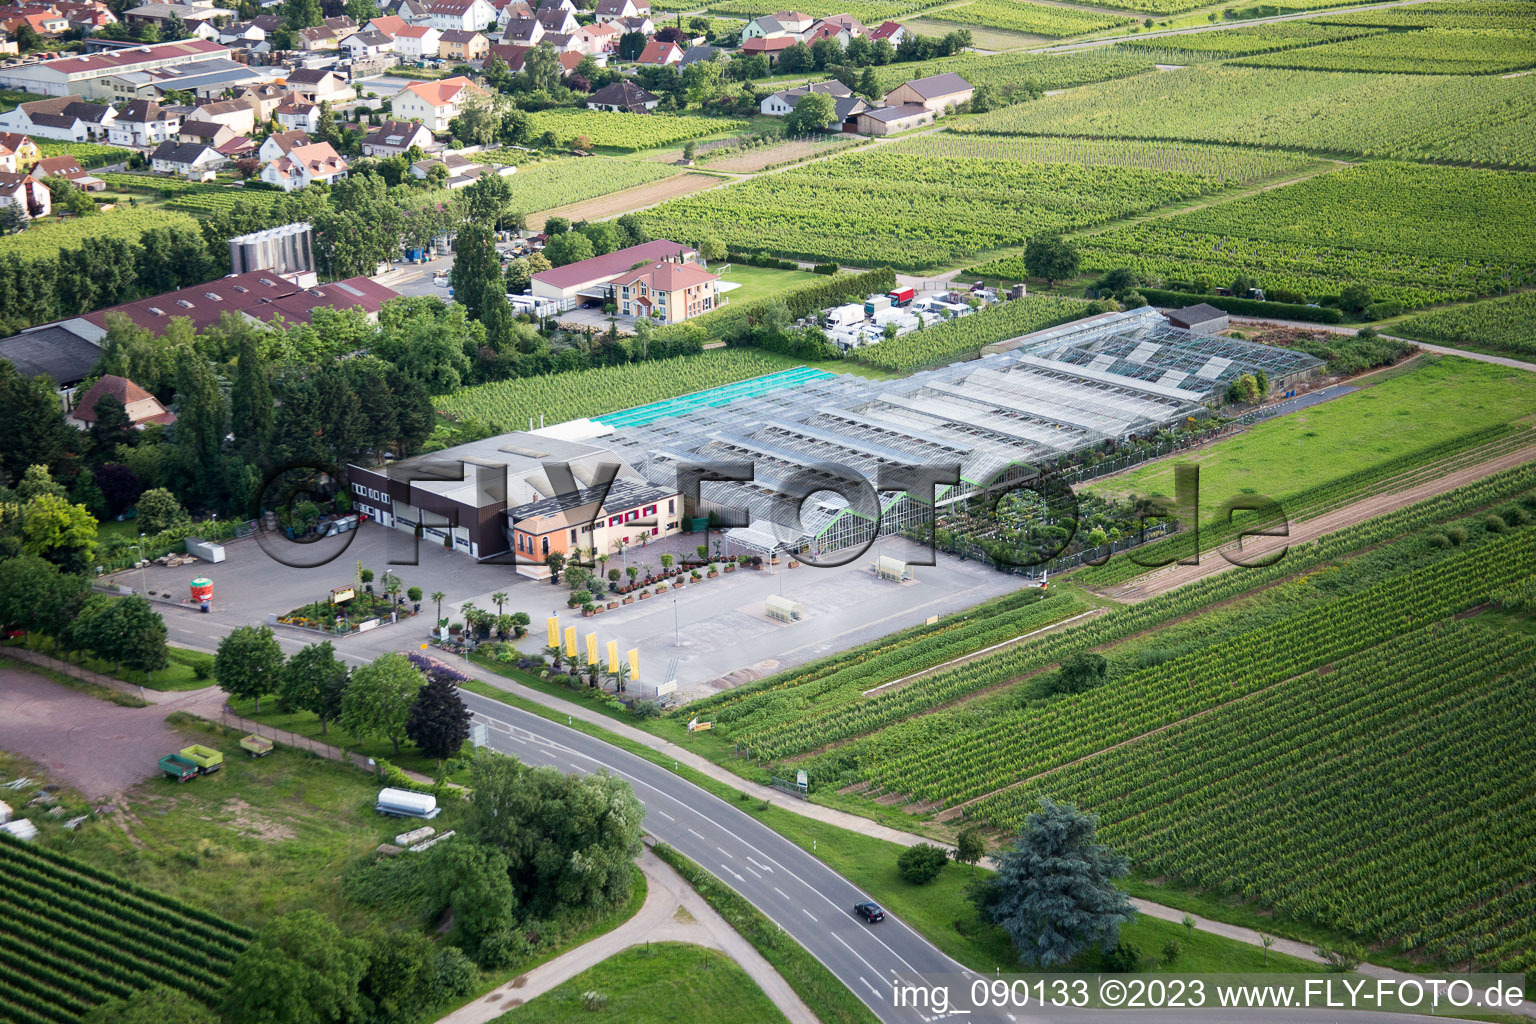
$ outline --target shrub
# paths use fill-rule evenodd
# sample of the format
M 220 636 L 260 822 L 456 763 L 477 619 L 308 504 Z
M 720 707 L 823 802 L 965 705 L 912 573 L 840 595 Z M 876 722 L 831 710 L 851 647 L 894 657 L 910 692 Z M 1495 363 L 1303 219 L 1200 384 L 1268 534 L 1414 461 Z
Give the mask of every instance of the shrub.
M 949 860 L 947 851 L 940 847 L 924 843 L 907 848 L 899 856 L 897 862 L 899 872 L 904 879 L 913 885 L 924 885 L 936 879 Z
M 1111 949 L 1101 955 L 1101 966 L 1106 972 L 1121 973 L 1128 973 L 1136 971 L 1142 966 L 1143 957 L 1140 951 L 1134 944 L 1121 940 Z
M 1497 534 L 1504 532 L 1507 527 L 1506 521 L 1499 514 L 1489 514 L 1484 521 L 1485 528 L 1488 532 Z
M 1162 963 L 1165 967 L 1174 964 L 1179 958 L 1182 952 L 1182 946 L 1179 941 L 1170 939 L 1162 946 Z
M 1468 536 L 1467 531 L 1464 527 L 1458 526 L 1454 526 L 1446 529 L 1445 534 L 1451 543 L 1458 546 L 1465 542 Z
M 1436 532 L 1430 534 L 1427 539 L 1431 546 L 1437 548 L 1446 548 L 1451 546 L 1451 542 L 1447 535 L 1443 533 Z
M 1344 946 L 1337 949 L 1318 949 L 1314 951 L 1324 961 L 1327 971 L 1334 973 L 1347 973 L 1356 969 L 1360 964 L 1363 954 L 1356 948 L 1349 946 Z

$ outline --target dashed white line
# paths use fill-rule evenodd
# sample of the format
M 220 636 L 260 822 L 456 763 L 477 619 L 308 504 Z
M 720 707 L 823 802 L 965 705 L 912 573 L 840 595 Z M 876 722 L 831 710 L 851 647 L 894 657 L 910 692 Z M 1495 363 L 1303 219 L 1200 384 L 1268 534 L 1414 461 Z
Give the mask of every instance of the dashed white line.
M 781 897 L 787 901 L 790 899 L 783 891 L 776 886 L 773 886 L 774 891 L 778 893 Z
M 716 845 L 715 849 L 728 858 L 734 859 L 734 856 L 727 851 L 725 851 L 721 846 Z
M 667 813 L 658 809 L 656 813 L 665 818 L 669 821 L 674 822 L 677 820 L 674 817 Z
M 807 910 L 801 908 L 803 913 L 815 923 L 819 920 Z

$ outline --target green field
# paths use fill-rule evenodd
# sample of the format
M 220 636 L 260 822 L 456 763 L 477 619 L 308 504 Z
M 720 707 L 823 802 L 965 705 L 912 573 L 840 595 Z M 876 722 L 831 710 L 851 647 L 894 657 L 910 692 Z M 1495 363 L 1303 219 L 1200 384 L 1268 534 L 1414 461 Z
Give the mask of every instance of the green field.
M 649 149 L 715 134 L 740 131 L 747 127 L 747 123 L 739 120 L 686 115 L 646 114 L 565 108 L 553 108 L 529 113 L 529 135 L 536 138 L 551 131 L 562 145 L 573 145 L 583 136 L 590 146 L 629 151 Z
M 1387 332 L 1425 341 L 1503 353 L 1525 358 L 1536 356 L 1536 292 L 1516 295 L 1425 313 L 1394 324 Z
M 988 251 L 1014 245 L 1036 233 L 1085 227 L 1221 190 L 1222 182 L 1192 174 L 1153 171 L 1137 167 L 1019 164 L 1009 160 L 905 155 L 897 146 L 876 152 L 862 151 L 667 202 L 640 215 L 654 236 L 691 238 L 712 230 L 734 250 L 763 250 L 783 257 L 834 261 L 840 264 L 918 269 L 950 265 Z
M 1117 48 L 1132 53 L 1147 51 L 1159 55 L 1175 52 L 1187 54 L 1193 59 L 1210 59 L 1243 56 L 1308 47 L 1382 33 L 1385 29 L 1366 26 L 1336 25 L 1329 21 L 1316 23 L 1286 22 L 1230 28 L 1220 31 L 1192 33 L 1172 38 L 1133 39 L 1117 44 Z
M 1509 167 L 1536 167 L 1536 86 L 1526 77 L 1387 75 L 1248 68 L 1218 65 L 1108 82 L 1000 110 L 977 118 L 974 127 L 987 132 L 1115 138 L 1167 139 L 1286 148 L 1369 157 L 1437 160 Z
M 16 1024 L 72 1024 L 96 1005 L 165 983 L 209 1005 L 216 1004 L 233 962 L 253 937 L 250 930 L 94 867 L 82 860 L 6 838 L 0 838 L 0 908 L 7 925 L 0 937 L 0 1004 L 6 1007 L 6 1021 Z
M 1408 308 L 1486 294 L 1536 280 L 1536 174 L 1380 162 L 1345 168 L 1286 187 L 1081 239 L 1082 261 L 1086 268 L 1105 270 L 1125 266 L 1148 275 L 1188 282 L 1204 277 L 1223 284 L 1239 273 L 1247 273 L 1267 292 L 1282 288 L 1313 300 L 1336 294 L 1343 283 L 1365 284 L 1373 301 L 1392 301 Z
M 788 288 L 818 282 L 822 277 L 807 271 L 790 271 L 750 266 L 745 264 L 733 264 L 730 271 L 722 275 L 722 282 L 741 284 L 740 288 L 723 293 L 730 303 L 752 302 L 774 296 Z
M 1090 139 L 1073 137 L 1001 136 L 962 131 L 952 131 L 908 138 L 892 145 L 889 150 L 906 155 L 1003 160 L 1019 163 L 1068 163 L 1086 166 L 1116 166 L 1193 175 L 1228 184 L 1246 184 L 1319 166 L 1317 161 L 1300 153 L 1176 142 Z
M 1350 395 L 1256 425 L 1251 430 L 1183 457 L 1179 462 L 1199 466 L 1202 519 L 1213 518 L 1220 503 L 1241 494 L 1265 494 L 1283 501 L 1288 495 L 1414 452 L 1431 440 L 1526 418 L 1536 409 L 1536 374 L 1447 356 Z M 1173 463 L 1161 460 L 1081 487 L 1083 492 L 1122 500 L 1130 495 L 1173 494 Z
M 1536 31 L 1431 28 L 1420 31 L 1394 32 L 1298 50 L 1249 57 L 1235 62 L 1239 65 L 1335 71 L 1457 75 L 1507 72 L 1536 66 Z
M 929 17 L 958 25 L 1000 29 L 1055 38 L 1064 38 L 1134 24 L 1134 18 L 1026 2 L 1006 2 L 1002 0 L 972 0 L 966 3 L 935 12 Z
M 492 431 L 526 429 L 529 418 L 542 415 L 551 423 L 609 413 L 802 365 L 803 361 L 747 349 L 709 351 L 696 355 L 490 383 L 462 389 L 434 400 L 439 411 L 462 422 L 472 421 Z
M 729 956 L 712 949 L 675 942 L 664 942 L 633 947 L 619 953 L 497 1019 L 500 1024 L 564 1024 L 573 1020 L 635 1024 L 669 1024 L 679 1020 L 707 1021 L 711 1024 L 768 1024 L 786 1020 L 759 987 Z
M 1081 52 L 1053 55 L 1009 52 L 995 55 L 965 54 L 933 59 L 920 64 L 896 63 L 874 69 L 880 89 L 888 91 L 911 79 L 953 72 L 962 75 L 972 86 L 991 85 L 1001 88 L 1031 84 L 1043 90 L 1066 89 L 1079 85 L 1139 75 L 1154 70 L 1154 62 L 1145 56 L 1113 52 L 1109 47 Z

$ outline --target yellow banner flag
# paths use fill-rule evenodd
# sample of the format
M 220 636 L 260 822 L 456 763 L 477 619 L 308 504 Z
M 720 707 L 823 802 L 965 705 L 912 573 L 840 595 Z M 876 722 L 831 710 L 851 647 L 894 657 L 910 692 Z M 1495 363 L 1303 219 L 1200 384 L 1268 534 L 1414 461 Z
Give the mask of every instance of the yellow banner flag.
M 593 632 L 587 635 L 586 639 L 587 661 L 588 665 L 596 665 L 599 661 L 597 637 L 597 633 Z
M 613 673 L 617 672 L 619 658 L 617 641 L 611 640 L 607 642 L 608 668 L 608 672 Z
M 578 652 L 578 645 L 577 632 L 575 626 L 568 626 L 565 631 L 565 644 L 567 656 L 572 659 L 576 659 Z
M 558 647 L 560 642 L 559 623 L 558 617 L 552 616 L 547 619 L 548 637 L 548 647 Z
M 629 677 L 629 682 L 639 681 L 640 675 L 638 660 L 638 649 L 630 649 L 627 653 L 628 662 L 630 670 Z

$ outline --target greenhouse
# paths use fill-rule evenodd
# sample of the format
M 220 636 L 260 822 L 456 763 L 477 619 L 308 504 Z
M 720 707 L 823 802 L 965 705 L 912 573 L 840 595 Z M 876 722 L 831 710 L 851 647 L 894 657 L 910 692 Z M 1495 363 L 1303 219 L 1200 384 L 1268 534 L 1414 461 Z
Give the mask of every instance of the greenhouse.
M 739 547 L 817 553 L 858 545 L 929 517 L 931 499 L 882 474 L 901 466 L 959 466 L 959 485 L 936 488 L 939 506 L 982 492 L 1010 486 L 1093 446 L 1145 436 L 1189 417 L 1202 417 L 1237 376 L 1262 370 L 1276 386 L 1290 386 L 1316 371 L 1322 362 L 1303 353 L 1176 329 L 1152 309 L 1146 308 L 1098 318 L 1076 330 L 1047 332 L 1037 342 L 892 381 L 873 381 L 849 375 L 798 375 L 769 387 L 741 386 L 734 402 L 679 402 L 674 413 L 647 408 L 645 415 L 605 417 L 595 443 L 608 446 L 654 483 L 674 487 L 681 463 L 750 463 L 753 480 L 702 482 L 696 515 L 718 513 L 723 522 L 748 523 L 726 532 Z

